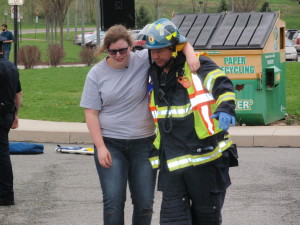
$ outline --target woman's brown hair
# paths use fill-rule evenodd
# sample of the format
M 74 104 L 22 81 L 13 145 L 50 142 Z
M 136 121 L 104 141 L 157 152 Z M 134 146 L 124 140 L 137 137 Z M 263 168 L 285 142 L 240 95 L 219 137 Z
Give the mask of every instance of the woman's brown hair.
M 133 46 L 133 37 L 132 37 L 130 32 L 127 29 L 127 28 L 122 25 L 114 25 L 107 30 L 103 43 L 99 50 L 97 55 L 99 55 L 106 51 L 112 43 L 114 43 L 121 39 L 123 39 L 127 42 L 129 46 Z

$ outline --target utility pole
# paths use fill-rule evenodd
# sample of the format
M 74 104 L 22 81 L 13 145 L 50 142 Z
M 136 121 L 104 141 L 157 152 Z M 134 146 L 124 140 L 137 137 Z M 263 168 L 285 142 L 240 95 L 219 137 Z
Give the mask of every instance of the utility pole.
M 78 0 L 76 0 L 75 5 L 75 19 L 74 23 L 75 27 L 74 34 L 74 42 L 77 38 L 77 25 L 78 27 L 77 23 L 78 17 L 77 19 L 78 15 Z
M 231 11 L 234 12 L 234 0 L 231 0 Z
M 7 22 L 8 11 L 6 10 L 4 11 L 5 21 L 5 25 Z
M 8 3 L 8 4 L 12 6 L 13 10 L 14 28 L 14 63 L 17 67 L 18 57 L 17 58 L 18 51 L 18 43 L 19 39 L 18 34 L 18 5 L 23 5 L 24 1 L 22 0 L 9 0 Z
M 82 0 L 82 45 L 86 44 L 85 43 L 85 34 L 84 36 L 85 31 L 84 26 L 85 26 L 85 22 L 84 19 L 85 21 L 84 12 L 84 0 Z
M 200 13 L 202 13 L 202 7 L 203 1 L 199 1 L 200 9 Z
M 157 21 L 160 17 L 160 13 L 161 9 L 159 5 L 157 7 Z
M 69 14 L 70 10 L 70 8 L 68 8 L 67 15 L 67 41 L 71 40 L 70 39 L 70 20 L 69 16 L 70 12 Z
M 97 30 L 96 29 L 97 40 L 96 38 L 97 42 L 97 45 L 100 45 L 100 6 L 101 8 L 100 4 L 100 0 L 95 0 L 96 2 L 96 24 Z
M 17 67 L 18 57 L 17 58 L 18 51 L 18 37 L 19 39 L 18 34 L 18 6 L 16 5 L 14 5 L 14 40 L 15 38 L 14 43 L 14 63 Z

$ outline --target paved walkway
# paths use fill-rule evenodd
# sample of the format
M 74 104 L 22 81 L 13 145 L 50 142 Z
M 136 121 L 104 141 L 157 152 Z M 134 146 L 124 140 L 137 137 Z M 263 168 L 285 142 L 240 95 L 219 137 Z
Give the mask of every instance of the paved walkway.
M 98 225 L 103 224 L 102 217 L 103 203 L 102 194 L 94 162 L 94 157 L 89 155 L 55 153 L 56 144 L 45 144 L 44 154 L 32 155 L 11 155 L 14 173 L 15 205 L 10 207 L 0 207 L 0 225 Z M 300 156 L 299 148 L 247 148 L 239 147 L 239 167 L 230 168 L 232 184 L 227 191 L 225 203 L 223 210 L 223 225 L 298 225 L 300 220 L 300 166 L 299 162 Z M 161 192 L 156 191 L 154 203 L 152 225 L 159 225 L 160 204 L 162 196 Z M 132 208 L 130 195 L 128 190 L 125 208 L 125 225 L 131 225 Z
M 20 128 L 10 131 L 10 140 L 12 141 L 48 143 L 54 143 L 61 144 L 59 143 L 78 144 L 91 144 L 92 142 L 85 123 L 60 122 L 56 122 L 33 120 L 19 119 Z M 234 141 L 238 146 L 251 147 L 300 147 L 300 126 L 234 126 L 236 127 L 231 127 L 229 131 Z
M 84 64 L 61 64 L 57 65 L 57 67 L 83 67 L 87 65 Z M 54 68 L 53 66 L 49 65 L 36 65 L 32 68 L 37 69 L 43 69 L 52 67 Z M 18 65 L 18 69 L 25 69 L 24 65 Z

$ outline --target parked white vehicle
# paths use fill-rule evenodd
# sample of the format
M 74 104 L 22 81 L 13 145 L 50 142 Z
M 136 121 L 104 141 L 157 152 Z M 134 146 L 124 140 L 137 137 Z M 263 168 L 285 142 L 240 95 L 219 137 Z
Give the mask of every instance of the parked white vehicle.
M 84 45 L 92 47 L 97 45 L 97 33 L 95 30 L 92 34 L 87 37 L 86 36 L 85 43 Z M 106 32 L 102 31 L 100 31 L 100 45 L 102 45 Z
M 296 49 L 299 55 L 300 55 L 300 30 L 299 30 L 296 32 L 295 33 L 292 40 L 294 42 L 294 46 Z
M 286 55 L 286 61 L 296 61 L 297 63 L 298 59 L 298 55 L 296 50 L 295 47 L 294 47 L 292 42 L 287 38 L 285 39 L 286 43 L 285 49 Z
M 81 45 L 82 43 L 82 34 L 78 34 L 73 41 L 73 43 L 77 45 Z M 85 38 L 85 39 L 89 37 L 89 36 L 93 34 L 93 32 L 86 32 L 84 36 Z
M 78 34 L 74 41 L 74 44 L 81 45 L 96 45 L 97 39 L 97 32 L 95 31 L 91 32 L 86 32 L 84 36 L 85 41 L 84 42 L 83 44 L 82 41 L 82 34 Z M 100 40 L 103 41 L 105 34 L 105 32 L 100 30 Z

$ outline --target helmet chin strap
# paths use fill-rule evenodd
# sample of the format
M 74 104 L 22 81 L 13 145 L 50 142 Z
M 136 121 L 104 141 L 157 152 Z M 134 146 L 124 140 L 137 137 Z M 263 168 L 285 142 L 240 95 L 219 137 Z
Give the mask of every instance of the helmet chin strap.
M 174 59 L 172 56 L 167 63 L 162 67 L 163 70 L 167 69 L 168 70 L 172 65 L 174 61 Z
M 167 69 L 167 70 L 173 65 L 174 61 L 175 57 L 176 59 L 177 53 L 176 48 L 177 47 L 173 46 L 169 48 L 172 52 L 172 55 L 166 64 L 162 67 L 160 67 L 164 70 Z M 174 54 L 175 52 L 176 56 Z

